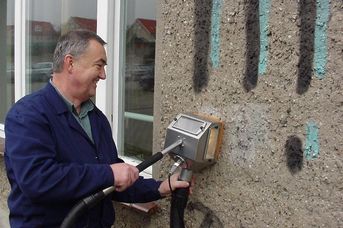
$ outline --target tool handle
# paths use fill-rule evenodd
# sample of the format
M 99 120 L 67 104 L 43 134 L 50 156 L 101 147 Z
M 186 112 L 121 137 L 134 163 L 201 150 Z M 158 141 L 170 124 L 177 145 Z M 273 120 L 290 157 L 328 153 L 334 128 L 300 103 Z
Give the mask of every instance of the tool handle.
M 142 162 L 136 166 L 139 171 L 140 172 L 144 170 L 148 167 L 152 165 L 161 159 L 162 159 L 163 155 L 161 152 L 158 152 L 154 154 L 154 155 L 147 159 Z

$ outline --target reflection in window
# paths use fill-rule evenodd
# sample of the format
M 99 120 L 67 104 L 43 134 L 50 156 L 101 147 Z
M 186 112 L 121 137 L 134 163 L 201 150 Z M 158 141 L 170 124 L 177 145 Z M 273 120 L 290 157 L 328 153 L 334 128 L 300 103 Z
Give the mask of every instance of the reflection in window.
M 0 124 L 4 124 L 4 120 L 7 112 L 14 101 L 14 1 L 4 0 L 6 1 L 0 1 L 0 45 L 1 49 L 0 54 Z
M 52 70 L 52 62 L 53 54 L 58 38 L 64 33 L 70 30 L 77 29 L 87 29 L 96 32 L 97 1 L 91 0 L 73 0 L 67 1 L 45 0 L 28 0 L 27 7 L 28 16 L 27 18 L 26 35 L 27 39 L 26 48 L 26 93 L 30 93 L 44 86 L 48 81 L 51 76 Z
M 156 0 L 127 0 L 126 50 L 125 51 L 126 55 L 125 76 L 125 105 L 124 144 L 124 155 L 133 157 L 142 160 L 146 158 L 152 154 L 153 110 L 154 80 L 155 48 L 156 27 L 155 10 Z

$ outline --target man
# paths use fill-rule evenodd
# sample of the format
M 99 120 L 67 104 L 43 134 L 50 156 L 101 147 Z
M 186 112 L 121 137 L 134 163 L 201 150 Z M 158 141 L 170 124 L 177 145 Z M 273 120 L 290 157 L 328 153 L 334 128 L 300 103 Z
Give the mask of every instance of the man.
M 96 92 L 97 82 L 106 78 L 104 67 L 108 63 L 104 47 L 105 43 L 100 37 L 90 31 L 73 31 L 64 35 L 59 39 L 54 54 L 52 80 L 42 89 L 19 100 L 10 110 L 5 120 L 5 162 L 9 181 L 11 185 L 11 191 L 8 201 L 10 212 L 10 223 L 12 227 L 58 227 L 73 206 L 81 199 L 110 186 L 115 186 L 116 191 L 81 217 L 77 222 L 76 227 L 110 227 L 114 221 L 114 212 L 111 200 L 126 202 L 146 202 L 156 200 L 170 193 L 170 188 L 167 181 L 162 182 L 151 179 L 144 179 L 139 176 L 137 168 L 125 163 L 118 157 L 116 147 L 113 141 L 110 125 L 102 112 L 94 105 L 90 99 Z M 171 185 L 173 189 L 188 186 L 188 182 L 178 181 L 174 174 Z

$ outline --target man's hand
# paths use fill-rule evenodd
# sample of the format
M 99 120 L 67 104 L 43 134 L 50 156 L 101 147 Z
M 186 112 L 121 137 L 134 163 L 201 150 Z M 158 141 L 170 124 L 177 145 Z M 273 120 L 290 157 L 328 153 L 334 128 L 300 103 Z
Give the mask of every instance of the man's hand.
M 161 196 L 163 197 L 168 195 L 171 194 L 171 190 L 173 191 L 178 188 L 186 188 L 190 186 L 190 184 L 186 181 L 179 181 L 178 178 L 180 174 L 181 173 L 175 173 L 177 174 L 173 174 L 170 178 L 170 185 L 172 186 L 169 186 L 168 179 L 164 180 L 161 184 L 158 190 L 159 191 Z M 193 184 L 194 180 L 194 178 L 192 181 Z M 172 189 L 169 188 L 171 187 Z
M 124 163 L 118 163 L 110 165 L 114 176 L 114 182 L 115 190 L 119 192 L 123 191 L 133 184 L 138 178 L 139 177 L 139 173 L 138 169 L 134 166 Z

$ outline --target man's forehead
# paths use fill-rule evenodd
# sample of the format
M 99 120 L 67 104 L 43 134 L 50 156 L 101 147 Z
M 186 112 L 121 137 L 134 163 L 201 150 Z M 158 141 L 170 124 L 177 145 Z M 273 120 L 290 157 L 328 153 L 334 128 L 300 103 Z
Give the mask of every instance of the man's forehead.
M 84 53 L 84 54 L 89 55 L 89 54 L 97 60 L 94 61 L 103 61 L 105 63 L 107 62 L 107 58 L 105 49 L 103 45 L 97 41 L 95 40 L 90 40 L 90 42 L 87 48 Z

